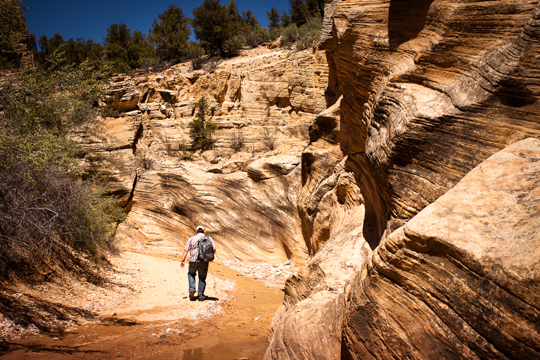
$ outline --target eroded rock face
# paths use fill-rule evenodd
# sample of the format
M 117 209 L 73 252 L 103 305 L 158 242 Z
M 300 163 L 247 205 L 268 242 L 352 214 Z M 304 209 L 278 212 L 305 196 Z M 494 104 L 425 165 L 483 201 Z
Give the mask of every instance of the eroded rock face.
M 247 168 L 247 172 L 249 177 L 256 181 L 274 178 L 282 175 L 286 175 L 296 168 L 297 168 L 300 162 L 300 156 L 285 155 L 283 156 L 277 156 L 259 159 L 251 163 Z
M 301 265 L 307 258 L 307 250 L 297 209 L 298 193 L 301 187 L 301 154 L 309 140 L 309 127 L 314 116 L 326 108 L 325 91 L 327 87 L 328 69 L 324 53 L 308 51 L 293 53 L 283 50 L 271 51 L 259 49 L 260 53 L 224 61 L 211 71 L 199 70 L 192 72 L 189 63 L 175 65 L 163 73 L 120 79 L 112 86 L 117 89 L 115 107 L 122 112 L 120 117 L 104 119 L 104 132 L 91 138 L 79 139 L 82 144 L 100 150 L 103 159 L 86 159 L 93 170 L 108 176 L 114 192 L 129 213 L 126 223 L 117 228 L 122 247 L 154 252 L 175 252 L 181 250 L 197 225 L 202 224 L 216 241 L 221 259 L 282 263 L 288 260 Z M 205 152 L 197 151 L 189 160 L 183 159 L 187 152 L 178 149 L 181 142 L 189 143 L 189 123 L 195 114 L 194 104 L 204 95 L 209 104 L 207 119 L 218 125 L 213 149 Z M 122 168 L 115 171 L 114 162 L 120 163 Z
M 137 105 L 139 101 L 139 97 L 140 95 L 138 89 L 132 81 L 130 77 L 124 76 L 120 76 L 115 82 L 111 83 L 110 90 L 111 94 L 109 99 L 107 99 L 110 103 L 113 109 L 117 111 L 129 111 L 137 109 Z
M 207 234 L 213 237 L 219 249 L 219 259 L 265 261 L 272 263 L 280 263 L 289 259 L 301 263 L 305 258 L 305 246 L 301 234 L 299 217 L 295 210 L 296 198 L 295 189 L 299 187 L 300 171 L 299 167 L 287 175 L 282 177 L 255 182 L 241 171 L 225 175 L 208 172 L 203 168 L 187 163 L 172 165 L 163 163 L 158 170 L 152 170 L 139 177 L 133 195 L 130 211 L 126 223 L 121 225 L 118 231 L 118 237 L 124 247 L 156 252 L 176 252 L 183 248 L 189 237 L 194 235 L 193 228 L 200 224 L 204 224 Z
M 346 297 L 344 337 L 352 359 L 401 359 L 405 358 L 426 359 L 469 359 L 492 358 L 534 359 L 540 356 L 540 140 L 528 139 L 512 145 L 483 162 L 466 176 L 452 189 L 383 241 L 353 282 Z
M 509 144 L 529 136 L 539 136 L 540 111 L 539 42 L 540 7 L 536 1 L 516 1 L 484 2 L 424 0 L 412 3 L 400 0 L 381 2 L 349 1 L 335 4 L 333 14 L 327 13 L 326 28 L 332 32 L 324 37 L 324 46 L 330 59 L 332 92 L 343 95 L 341 113 L 342 149 L 354 163 L 365 164 L 375 180 L 377 193 L 384 207 L 375 209 L 382 225 L 388 217 L 409 219 L 448 190 L 477 164 Z
M 500 340 L 486 334 L 497 330 L 495 324 L 486 325 L 481 333 L 443 349 L 437 342 L 444 340 L 439 330 L 437 315 L 421 317 L 420 304 L 413 300 L 406 303 L 407 309 L 375 285 L 362 293 L 361 285 L 369 282 L 374 269 L 372 251 L 383 251 L 379 242 L 449 190 L 478 164 L 510 144 L 530 136 L 540 138 L 540 52 L 540 7 L 536 1 L 467 2 L 429 1 L 400 1 L 370 2 L 354 0 L 327 2 L 321 44 L 327 51 L 329 66 L 329 86 L 326 93 L 330 108 L 320 113 L 310 129 L 310 144 L 302 156 L 302 186 L 298 206 L 309 253 L 315 255 L 288 281 L 284 302 L 273 321 L 275 332 L 265 359 L 346 358 L 449 358 L 473 356 L 485 357 L 519 357 L 530 353 L 508 352 L 508 347 L 488 356 L 466 348 L 476 341 L 486 348 L 497 348 Z M 326 324 L 335 307 L 344 305 L 347 343 L 349 349 L 333 355 L 322 350 L 324 346 L 309 346 L 310 340 L 297 335 L 310 324 Z M 313 335 L 313 341 L 328 345 L 326 349 L 338 349 L 342 329 L 333 327 L 323 335 Z M 446 298 L 458 299 L 460 290 L 449 286 L 436 295 Z M 490 321 L 479 311 L 470 313 L 469 323 Z M 391 259 L 409 266 L 405 250 Z M 454 256 L 447 247 L 438 254 L 442 259 Z M 469 281 L 464 273 L 455 273 L 456 281 Z M 354 277 L 357 290 L 344 292 Z M 529 324 L 535 316 L 523 315 L 519 321 Z M 383 326 L 394 327 L 387 341 Z M 513 299 L 509 300 L 508 314 L 515 314 Z M 378 281 L 384 282 L 389 275 L 380 270 Z M 340 296 L 343 305 L 327 306 Z M 523 238 L 529 240 L 538 236 L 529 231 Z M 524 272 L 531 272 L 535 265 L 530 262 Z M 350 269 L 340 258 L 350 258 Z M 504 249 L 504 243 L 498 242 L 492 246 Z M 346 253 L 351 246 L 362 251 Z M 317 270 L 309 271 L 317 258 Z M 410 340 L 409 334 L 423 334 Z M 530 345 L 537 335 L 526 339 Z M 339 276 L 340 282 L 328 281 Z M 397 240 L 395 247 L 404 245 Z

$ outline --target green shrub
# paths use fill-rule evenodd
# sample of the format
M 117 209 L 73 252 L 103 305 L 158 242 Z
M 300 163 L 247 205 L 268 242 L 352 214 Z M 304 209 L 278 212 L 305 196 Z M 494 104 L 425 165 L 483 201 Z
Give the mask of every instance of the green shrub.
M 295 23 L 293 23 L 282 29 L 281 30 L 280 35 L 281 33 L 281 45 L 284 47 L 289 48 L 298 40 L 299 36 L 299 30 Z
M 178 148 L 180 155 L 180 157 L 184 160 L 188 160 L 191 156 L 191 154 L 188 143 L 184 140 L 183 139 L 179 141 Z
M 90 132 L 96 125 L 96 110 L 92 107 L 97 98 L 105 92 L 104 73 L 85 62 L 79 66 L 61 66 L 62 59 L 52 58 L 48 68 L 26 69 L 6 79 L 0 92 L 0 181 L 0 277 L 7 278 L 12 274 L 33 273 L 41 264 L 51 261 L 64 266 L 69 263 L 70 254 L 88 254 L 91 259 L 98 261 L 104 256 L 103 250 L 114 249 L 113 235 L 116 222 L 122 219 L 122 212 L 115 208 L 116 200 L 105 195 L 106 191 L 93 180 L 83 180 L 84 173 L 77 158 L 82 152 L 70 139 L 70 133 L 76 128 L 81 132 Z M 81 264 L 73 259 L 72 264 Z
M 206 113 L 209 107 L 205 97 L 201 97 L 197 102 L 195 106 L 197 113 L 195 117 L 188 125 L 190 128 L 189 135 L 192 141 L 192 145 L 194 148 L 205 149 L 209 149 L 213 144 L 212 135 L 218 128 L 216 124 L 210 121 L 206 121 Z
M 147 153 L 140 150 L 136 150 L 138 151 L 135 154 L 135 164 L 137 168 L 143 171 L 145 171 L 153 169 L 154 162 L 152 158 Z
M 259 45 L 270 40 L 270 35 L 266 29 L 258 25 L 256 25 L 253 30 L 248 33 L 245 37 L 245 45 L 246 45 L 251 48 L 257 47 Z
M 322 25 L 322 19 L 319 17 L 312 17 L 303 25 L 298 27 L 295 23 L 291 23 L 286 27 L 276 30 L 281 38 L 281 45 L 289 48 L 296 44 L 296 50 L 303 50 L 313 46 L 316 44 L 320 37 Z
M 241 49 L 244 45 L 246 41 L 243 36 L 239 34 L 240 35 L 235 35 L 228 39 L 227 39 L 223 45 L 223 50 L 228 54 L 226 55 L 230 57 L 238 55 Z
M 270 150 L 274 150 L 276 146 L 276 137 L 275 133 L 272 132 L 267 128 L 264 129 L 263 138 L 263 142 L 268 149 Z
M 319 17 L 311 17 L 307 23 L 299 28 L 298 40 L 296 46 L 297 50 L 302 50 L 306 49 L 310 47 L 314 47 L 318 41 L 320 37 L 322 25 L 322 19 Z

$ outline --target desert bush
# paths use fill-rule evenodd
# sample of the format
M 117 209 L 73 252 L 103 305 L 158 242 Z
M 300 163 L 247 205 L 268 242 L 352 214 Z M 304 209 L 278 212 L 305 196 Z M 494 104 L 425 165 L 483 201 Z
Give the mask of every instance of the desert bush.
M 270 40 L 270 35 L 267 30 L 259 25 L 255 25 L 257 26 L 254 26 L 253 30 L 247 33 L 244 40 L 245 45 L 251 48 L 257 47 L 257 46 Z
M 231 140 L 231 147 L 232 149 L 235 153 L 239 151 L 243 148 L 245 143 L 245 139 L 242 131 L 240 130 L 234 133 L 233 134 Z
M 184 140 L 183 139 L 179 141 L 178 149 L 180 156 L 183 160 L 188 160 L 190 157 L 191 159 L 191 154 L 190 149 L 188 143 Z
M 296 50 L 302 50 L 306 49 L 310 47 L 314 47 L 319 40 L 322 26 L 322 19 L 319 17 L 313 17 L 308 20 L 306 24 L 300 27 L 299 26 L 298 39 L 296 45 Z
M 281 36 L 281 46 L 290 48 L 295 44 L 296 50 L 303 50 L 315 45 L 319 39 L 322 26 L 322 19 L 319 17 L 310 17 L 304 25 L 298 26 L 294 23 L 292 23 L 285 27 L 281 28 L 276 28 L 271 36 Z
M 245 44 L 245 40 L 244 36 L 241 35 L 243 34 L 239 34 L 233 36 L 226 40 L 222 47 L 225 52 L 229 58 L 230 57 L 236 56 L 239 54 L 240 50 Z
M 206 57 L 200 57 L 191 60 L 192 69 L 194 70 L 198 70 L 202 69 L 204 65 L 208 62 L 208 58 Z
M 290 48 L 298 39 L 299 37 L 299 33 L 298 26 L 293 23 L 280 30 L 281 41 L 281 45 L 284 47 Z
M 115 246 L 113 238 L 114 224 L 113 219 L 122 219 L 122 214 L 115 207 L 115 199 L 105 196 L 105 188 L 87 185 L 82 180 L 74 178 L 52 166 L 41 169 L 36 167 L 30 162 L 20 162 L 16 153 L 11 156 L 4 152 L 1 161 L 6 166 L 0 169 L 0 236 L 0 268 L 17 261 L 18 258 L 26 258 L 35 263 L 43 256 L 54 259 L 61 244 L 66 244 L 78 251 L 86 253 L 96 260 L 99 259 L 101 249 L 112 250 Z
M 49 66 L 23 70 L 5 80 L 0 91 L 0 277 L 7 277 L 10 273 L 26 271 L 32 272 L 40 262 L 53 261 L 64 264 L 67 259 L 61 257 L 67 247 L 76 253 L 87 253 L 91 259 L 98 261 L 104 254 L 103 250 L 115 248 L 112 236 L 116 221 L 122 220 L 121 213 L 114 208 L 115 200 L 105 196 L 105 191 L 92 180 L 83 180 L 84 171 L 80 167 L 77 158 L 81 152 L 70 139 L 70 132 L 76 128 L 81 132 L 90 131 L 96 124 L 96 109 L 92 107 L 96 99 L 105 92 L 104 73 L 85 61 L 79 66 L 64 66 L 62 59 L 54 58 L 49 60 Z M 26 267 L 20 266 L 23 262 L 32 265 Z
M 270 150 L 274 150 L 276 146 L 276 137 L 275 133 L 270 131 L 270 129 L 266 128 L 264 129 L 263 138 L 263 142 L 266 147 Z
M 153 169 L 154 163 L 153 159 L 149 156 L 149 154 L 141 150 L 137 150 L 135 154 L 135 166 L 139 169 L 145 171 Z

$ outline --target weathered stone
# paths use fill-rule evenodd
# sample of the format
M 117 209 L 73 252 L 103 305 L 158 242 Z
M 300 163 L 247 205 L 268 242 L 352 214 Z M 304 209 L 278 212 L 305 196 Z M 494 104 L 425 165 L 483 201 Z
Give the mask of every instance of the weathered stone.
M 353 282 L 347 296 L 344 335 L 352 359 L 378 358 L 383 359 L 411 358 L 420 359 L 446 358 L 451 359 L 463 358 L 532 359 L 540 356 L 540 141 L 532 138 L 514 144 L 483 162 L 467 175 L 452 189 L 383 241 Z
M 145 172 L 139 176 L 133 195 L 133 201 L 128 218 L 128 225 L 120 225 L 117 233 L 124 247 L 138 247 L 142 250 L 176 252 L 182 249 L 197 224 L 204 224 L 208 234 L 212 236 L 219 248 L 219 258 L 225 260 L 249 259 L 255 261 L 266 261 L 272 263 L 282 263 L 286 258 L 301 263 L 306 257 L 298 214 L 295 210 L 296 190 L 299 185 L 299 169 L 279 178 L 254 183 L 243 171 L 230 174 L 210 173 L 192 164 L 170 167 L 163 163 L 159 169 Z
M 123 115 L 128 116 L 137 116 L 142 114 L 140 110 L 132 110 L 134 111 L 127 112 Z
M 142 111 L 159 111 L 161 107 L 160 103 L 156 102 L 149 102 L 151 103 L 147 103 L 139 104 L 139 109 Z
M 304 234 L 310 255 L 341 253 L 350 236 L 344 229 L 345 224 L 354 224 L 362 230 L 354 242 L 369 249 L 353 260 L 357 272 L 386 236 L 449 190 L 479 163 L 517 140 L 531 136 L 540 138 L 540 31 L 540 6 L 534 1 L 471 2 L 425 1 L 410 2 L 397 0 L 375 2 L 353 1 L 326 1 L 321 45 L 327 52 L 329 68 L 328 88 L 325 93 L 328 105 L 340 102 L 338 108 L 320 112 L 310 128 L 310 144 L 302 154 L 302 187 L 298 203 Z M 357 304 L 364 304 L 360 315 L 351 310 L 346 319 L 351 353 L 344 351 L 341 358 L 455 358 L 459 352 L 427 355 L 402 349 L 440 349 L 436 339 L 418 337 L 407 343 L 407 337 L 433 329 L 433 320 L 419 315 L 418 304 L 393 301 L 392 297 L 374 287 L 375 295 L 367 297 L 357 290 Z M 324 358 L 318 350 L 305 344 L 300 352 L 293 344 L 306 342 L 295 329 L 304 329 L 314 319 L 289 316 L 289 312 L 304 299 L 286 295 L 280 313 L 274 320 L 275 333 L 266 358 L 277 359 L 281 344 L 288 344 L 290 358 Z M 304 276 L 301 282 L 291 280 L 289 294 L 313 294 L 324 290 L 319 285 L 306 291 L 306 284 L 328 282 L 324 277 L 339 270 L 328 263 L 323 275 Z M 402 314 L 416 327 L 397 330 L 385 341 L 385 329 L 392 326 Z M 338 211 L 344 198 L 363 208 L 363 212 Z M 492 336 L 489 341 L 476 337 L 481 346 L 498 348 L 501 341 Z M 338 331 L 323 338 L 315 336 L 314 341 L 323 341 L 333 348 Z M 319 311 L 320 323 L 325 322 L 326 304 L 312 302 Z M 376 325 L 367 317 L 377 312 L 377 305 L 383 309 Z M 369 271 L 364 269 L 355 282 L 369 282 Z M 506 348 L 510 357 L 518 358 L 525 353 L 511 352 Z M 515 312 L 510 304 L 505 310 L 511 317 Z M 487 318 L 476 312 L 477 321 L 485 322 Z M 460 292 L 439 294 L 453 298 Z M 345 287 L 335 286 L 338 297 Z M 364 338 L 366 329 L 371 329 L 370 338 Z M 396 312 L 384 310 L 392 304 Z M 492 356 L 470 353 L 485 359 Z M 460 356 L 467 357 L 465 347 Z M 352 275 L 343 282 L 352 281 Z M 494 324 L 490 332 L 497 331 Z
M 164 101 L 168 103 L 172 103 L 176 102 L 176 94 L 174 91 L 170 90 L 161 89 L 157 89 L 163 100 Z
M 111 105 L 115 110 L 120 111 L 127 111 L 136 110 L 139 99 L 139 92 L 134 84 L 128 76 L 126 79 L 121 81 L 115 82 L 110 85 L 111 99 Z
M 162 110 L 152 110 L 151 112 L 150 110 L 148 115 L 150 119 L 164 119 L 167 117 L 160 111 Z
M 282 175 L 286 175 L 296 168 L 300 162 L 300 157 L 288 155 L 282 156 L 265 157 L 255 161 L 248 166 L 247 171 L 248 176 L 254 180 L 258 181 L 277 177 Z
M 367 6 L 364 0 L 328 3 L 334 10 L 325 14 L 325 32 L 323 46 L 327 51 L 330 67 L 329 94 L 344 94 L 341 106 L 341 131 L 345 135 L 340 142 L 343 151 L 353 161 L 369 168 L 384 207 L 375 209 L 380 224 L 385 224 L 388 214 L 395 218 L 409 219 L 448 190 L 477 164 L 514 141 L 530 136 L 540 136 L 540 85 L 539 38 L 540 8 L 536 1 L 512 1 L 473 3 L 466 1 L 419 0 L 413 4 L 398 0 L 374 2 Z
M 34 64 L 33 54 L 30 45 L 30 35 L 28 31 L 27 25 L 23 11 L 20 3 L 16 0 L 7 0 L 11 1 L 17 12 L 16 16 L 18 17 L 22 24 L 21 31 L 18 32 L 12 44 L 13 48 L 13 54 L 18 60 L 18 67 L 24 67 L 33 68 Z
M 222 61 L 213 73 L 191 73 L 184 64 L 177 64 L 161 74 L 150 74 L 137 81 L 142 96 L 138 105 L 140 116 L 132 111 L 122 118 L 107 121 L 108 130 L 99 145 L 113 148 L 112 154 L 130 149 L 131 153 L 122 153 L 121 160 L 126 169 L 124 182 L 117 178 L 124 172 L 115 173 L 107 163 L 93 167 L 107 172 L 116 184 L 124 184 L 125 188 L 115 187 L 118 193 L 122 190 L 122 203 L 129 212 L 126 223 L 118 228 L 117 235 L 123 247 L 154 252 L 179 250 L 193 233 L 194 225 L 204 222 L 220 248 L 219 258 L 278 263 L 290 260 L 301 265 L 308 257 L 296 206 L 301 181 L 299 164 L 301 152 L 309 141 L 309 127 L 313 116 L 325 108 L 324 92 L 328 75 L 324 53 L 308 51 L 295 53 L 264 51 L 263 56 L 238 58 Z M 213 150 L 192 152 L 190 161 L 183 161 L 186 150 L 179 150 L 179 144 L 190 144 L 189 125 L 196 113 L 195 104 L 203 95 L 209 103 L 207 119 L 218 124 Z M 166 96 L 177 94 L 175 102 Z M 117 79 L 126 81 L 125 76 Z

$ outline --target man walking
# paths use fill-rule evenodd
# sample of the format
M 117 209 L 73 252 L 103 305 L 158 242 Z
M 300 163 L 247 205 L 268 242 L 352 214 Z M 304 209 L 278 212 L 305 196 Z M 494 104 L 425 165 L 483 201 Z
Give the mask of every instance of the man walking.
M 198 226 L 196 230 L 197 234 L 189 239 L 185 247 L 182 257 L 181 269 L 185 266 L 184 262 L 189 251 L 190 255 L 189 260 L 188 274 L 189 288 L 189 297 L 191 301 L 195 301 L 198 298 L 194 296 L 196 291 L 195 284 L 195 277 L 197 273 L 199 277 L 198 292 L 198 297 L 199 301 L 204 301 L 205 297 L 204 293 L 206 285 L 206 280 L 209 262 L 205 261 L 199 260 L 199 241 L 206 237 L 203 226 Z M 215 255 L 216 249 L 215 244 L 213 240 L 210 236 L 207 236 L 211 242 Z

